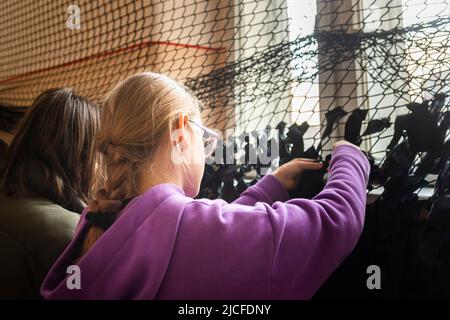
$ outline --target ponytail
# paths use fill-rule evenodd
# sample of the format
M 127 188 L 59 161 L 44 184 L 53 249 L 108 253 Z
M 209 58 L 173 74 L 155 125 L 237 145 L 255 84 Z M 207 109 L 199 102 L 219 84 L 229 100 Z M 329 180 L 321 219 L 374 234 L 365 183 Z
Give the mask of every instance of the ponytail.
M 115 146 L 112 142 L 107 142 L 105 147 L 99 149 L 104 150 L 107 172 L 107 179 L 105 182 L 105 188 L 100 189 L 96 195 L 96 199 L 90 201 L 85 217 L 88 222 L 88 231 L 82 247 L 80 258 L 84 255 L 113 223 L 122 209 L 137 193 L 135 181 L 136 175 L 135 164 L 124 156 L 127 154 L 125 147 Z

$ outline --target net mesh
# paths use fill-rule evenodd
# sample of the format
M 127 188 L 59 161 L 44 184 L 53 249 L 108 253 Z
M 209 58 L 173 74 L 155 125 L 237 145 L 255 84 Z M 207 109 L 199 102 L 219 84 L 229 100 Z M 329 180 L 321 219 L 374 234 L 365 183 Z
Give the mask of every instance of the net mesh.
M 304 0 L 264 0 L 204 1 L 198 0 L 132 1 L 78 1 L 75 7 L 70 2 L 30 1 L 5 1 L 0 4 L 0 75 L 1 129 L 11 132 L 22 110 L 14 107 L 27 107 L 40 92 L 53 87 L 69 86 L 95 101 L 99 101 L 119 81 L 136 72 L 147 70 L 165 73 L 183 82 L 197 94 L 203 105 L 203 119 L 206 125 L 221 130 L 232 129 L 235 134 L 276 127 L 283 121 L 288 126 L 307 122 L 309 127 L 303 135 L 305 147 L 315 146 L 321 155 L 330 152 L 332 141 L 345 136 L 345 123 L 356 109 L 366 109 L 368 114 L 362 121 L 362 147 L 380 164 L 385 158 L 387 148 L 395 132 L 394 123 L 395 117 L 409 112 L 408 103 L 430 101 L 437 94 L 449 93 L 450 51 L 449 47 L 450 11 L 449 0 Z M 441 112 L 449 110 L 444 96 Z M 336 111 L 333 119 L 327 119 L 327 111 Z M 419 151 L 415 161 L 416 165 L 422 156 Z

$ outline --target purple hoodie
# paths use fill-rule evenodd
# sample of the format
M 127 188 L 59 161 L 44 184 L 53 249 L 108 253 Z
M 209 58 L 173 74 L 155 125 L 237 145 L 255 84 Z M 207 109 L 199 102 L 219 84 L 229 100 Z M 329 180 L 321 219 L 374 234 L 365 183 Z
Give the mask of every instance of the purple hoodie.
M 368 161 L 361 151 L 351 146 L 341 145 L 334 150 L 329 170 L 329 179 L 323 191 L 312 199 L 289 199 L 288 193 L 274 175 L 266 175 L 257 183 L 249 188 L 232 204 L 222 200 L 194 199 L 187 197 L 181 187 L 171 183 L 164 183 L 154 186 L 130 202 L 116 221 L 102 236 L 79 262 L 81 289 L 69 289 L 66 280 L 70 275 L 67 270 L 79 253 L 87 225 L 84 211 L 72 241 L 50 270 L 41 288 L 42 296 L 47 299 L 307 299 L 312 296 L 355 246 L 363 227 L 366 199 L 366 189 L 370 167 Z

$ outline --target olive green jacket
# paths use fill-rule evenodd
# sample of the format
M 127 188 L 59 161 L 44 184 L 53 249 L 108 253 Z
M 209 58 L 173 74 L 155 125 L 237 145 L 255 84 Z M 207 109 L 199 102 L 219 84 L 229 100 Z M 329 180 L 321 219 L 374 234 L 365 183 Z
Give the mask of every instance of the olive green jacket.
M 71 239 L 78 223 L 79 215 L 51 202 L 43 198 L 17 197 L 6 197 L 0 187 L 0 299 L 33 299 L 40 298 L 39 289 L 44 278 L 52 265 Z

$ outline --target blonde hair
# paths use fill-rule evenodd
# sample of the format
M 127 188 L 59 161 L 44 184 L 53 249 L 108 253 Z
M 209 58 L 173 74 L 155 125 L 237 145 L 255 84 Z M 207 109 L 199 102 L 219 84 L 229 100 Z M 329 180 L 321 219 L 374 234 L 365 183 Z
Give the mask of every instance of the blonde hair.
M 150 72 L 144 72 L 132 76 L 119 83 L 107 96 L 102 106 L 101 127 L 97 139 L 97 148 L 103 157 L 103 182 L 96 194 L 96 199 L 90 202 L 88 207 L 89 213 L 96 214 L 114 214 L 121 210 L 124 201 L 137 195 L 137 181 L 142 169 L 152 166 L 152 157 L 167 133 L 172 136 L 172 128 L 179 115 L 183 113 L 193 116 L 200 116 L 200 109 L 198 101 L 185 87 L 178 82 L 164 75 Z M 96 226 L 91 226 L 84 241 L 81 256 L 85 254 L 106 229 Z

